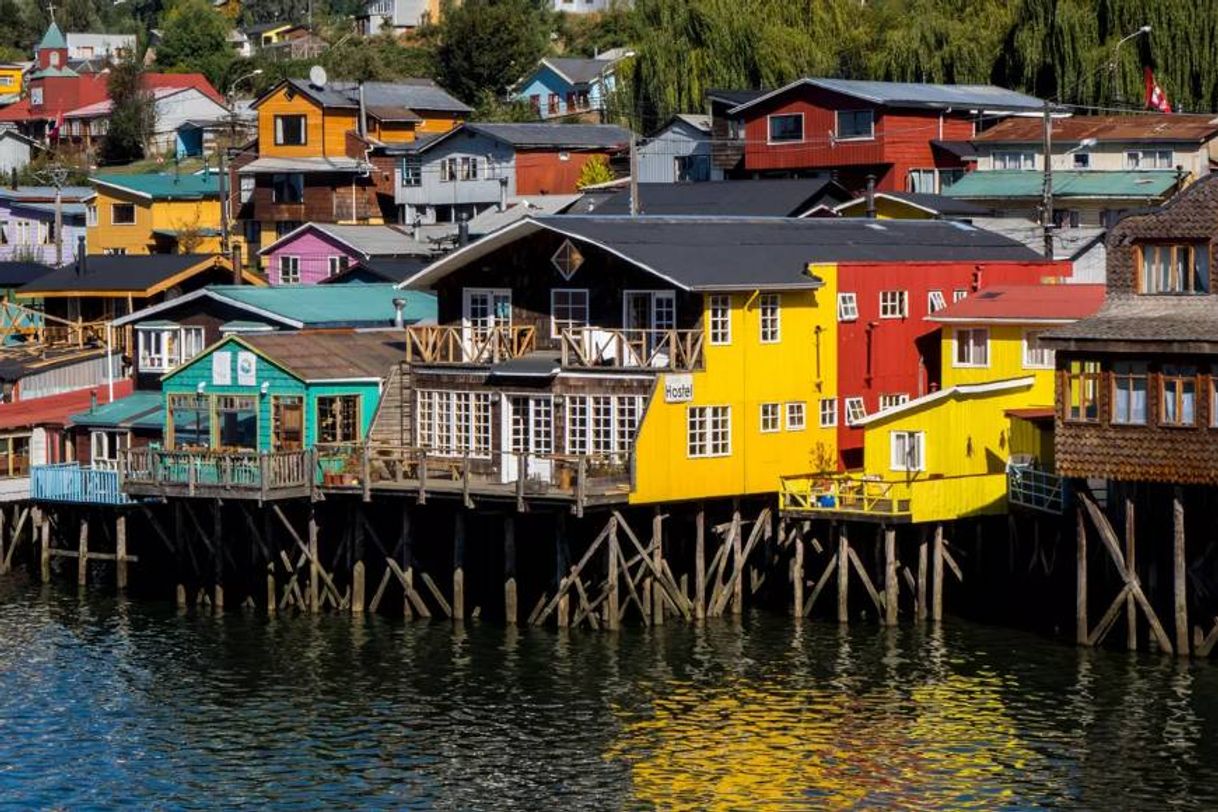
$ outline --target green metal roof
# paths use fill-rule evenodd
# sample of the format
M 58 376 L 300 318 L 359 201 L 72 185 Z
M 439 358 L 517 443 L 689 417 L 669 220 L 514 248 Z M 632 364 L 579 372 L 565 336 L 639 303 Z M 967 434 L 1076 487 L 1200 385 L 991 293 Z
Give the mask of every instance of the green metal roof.
M 152 418 L 151 427 L 159 427 L 163 421 L 163 399 L 160 391 L 136 391 L 126 397 L 96 407 L 88 411 L 71 416 L 70 423 L 75 426 L 101 428 L 127 428 L 135 426 L 136 422 L 145 418 Z
M 113 173 L 96 175 L 90 178 L 91 182 L 127 190 L 131 193 L 156 200 L 200 199 L 210 197 L 219 197 L 219 173 L 208 172 L 201 174 L 150 173 L 140 174 L 119 174 Z
M 52 20 L 36 50 L 55 49 L 67 49 L 66 38 L 56 23 Z
M 433 293 L 400 290 L 391 284 L 362 284 L 364 285 L 282 286 L 263 287 L 226 285 L 210 287 L 212 292 L 223 298 L 313 327 L 367 323 L 392 324 L 395 316 L 393 299 L 405 299 L 404 320 L 407 324 L 436 319 L 436 300 Z
M 1053 193 L 1055 198 L 1111 198 L 1118 199 L 1159 198 L 1168 193 L 1177 181 L 1177 174 L 1174 170 L 1151 171 L 1114 171 L 1082 170 L 1082 171 L 1053 171 Z M 970 172 L 943 191 L 943 195 L 952 198 L 987 199 L 1040 198 L 1043 186 L 1043 173 L 1038 170 L 996 170 Z

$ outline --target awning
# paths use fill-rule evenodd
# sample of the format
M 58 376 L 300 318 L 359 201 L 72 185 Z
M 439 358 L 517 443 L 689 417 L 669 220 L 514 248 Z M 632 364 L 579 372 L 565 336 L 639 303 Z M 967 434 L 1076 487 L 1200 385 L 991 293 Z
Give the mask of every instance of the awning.
M 358 172 L 372 169 L 371 165 L 353 158 L 343 157 L 332 158 L 320 157 L 305 158 L 261 157 L 237 170 L 239 174 L 276 173 L 311 173 Z
M 548 379 L 554 377 L 559 373 L 561 366 L 559 354 L 534 353 L 496 364 L 489 371 L 490 376 L 497 377 Z
M 154 427 L 160 427 L 163 421 L 163 401 L 161 391 L 137 391 L 128 396 L 70 416 L 70 425 L 89 428 L 131 428 L 136 421 L 154 416 Z

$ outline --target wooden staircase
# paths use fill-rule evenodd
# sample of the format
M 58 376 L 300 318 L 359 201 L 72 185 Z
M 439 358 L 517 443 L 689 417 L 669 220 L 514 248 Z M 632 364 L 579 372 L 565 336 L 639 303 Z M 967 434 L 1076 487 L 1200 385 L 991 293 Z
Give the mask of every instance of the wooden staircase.
M 413 426 L 413 401 L 411 389 L 411 368 L 408 362 L 402 362 L 390 373 L 369 433 L 369 440 L 374 444 L 403 448 L 408 448 L 412 444 Z

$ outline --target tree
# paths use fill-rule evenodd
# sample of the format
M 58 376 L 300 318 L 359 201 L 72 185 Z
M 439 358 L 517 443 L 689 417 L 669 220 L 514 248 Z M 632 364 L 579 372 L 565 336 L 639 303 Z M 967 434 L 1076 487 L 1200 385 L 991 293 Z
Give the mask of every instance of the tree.
M 588 159 L 583 166 L 576 184 L 578 189 L 589 187 L 612 181 L 615 177 L 609 165 L 608 159 L 602 155 L 595 155 Z
M 461 3 L 443 0 L 440 22 L 428 33 L 435 44 L 437 78 L 448 90 L 461 99 L 475 100 L 484 89 L 499 97 L 513 83 L 530 71 L 545 52 L 547 41 L 546 17 L 535 0 L 465 0 Z
M 144 157 L 155 126 L 155 107 L 153 95 L 143 86 L 143 68 L 141 62 L 133 55 L 113 66 L 108 81 L 108 91 L 112 105 L 108 129 L 101 148 L 101 163 L 109 165 L 128 163 Z
M 221 86 L 234 56 L 227 37 L 231 30 L 231 23 L 228 18 L 214 10 L 209 0 L 179 0 L 163 14 L 161 43 L 157 46 L 157 65 L 163 69 L 202 73 L 216 86 Z

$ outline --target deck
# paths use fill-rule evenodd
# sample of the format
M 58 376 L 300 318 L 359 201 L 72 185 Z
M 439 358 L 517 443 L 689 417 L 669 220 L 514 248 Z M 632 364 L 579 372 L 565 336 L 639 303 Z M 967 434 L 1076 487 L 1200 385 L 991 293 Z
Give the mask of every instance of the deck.
M 120 505 L 129 504 L 133 501 L 122 490 L 118 471 L 116 466 L 83 466 L 78 463 L 62 463 L 60 464 L 36 465 L 31 468 L 30 497 L 34 502 L 48 502 L 99 505 Z
M 806 474 L 780 478 L 780 510 L 784 516 L 862 521 L 871 521 L 888 524 L 907 523 L 912 520 L 912 489 L 910 483 L 866 477 L 855 474 Z
M 316 478 L 310 475 L 315 471 L 314 454 L 309 451 L 289 451 L 268 453 L 167 450 L 140 448 L 126 451 L 119 464 L 123 492 L 129 496 L 229 498 L 256 499 L 262 501 L 310 496 Z
M 1028 466 L 1013 466 L 1008 472 L 1008 503 L 1012 506 L 1058 515 L 1062 514 L 1068 502 L 1069 493 L 1066 479 L 1053 473 Z

